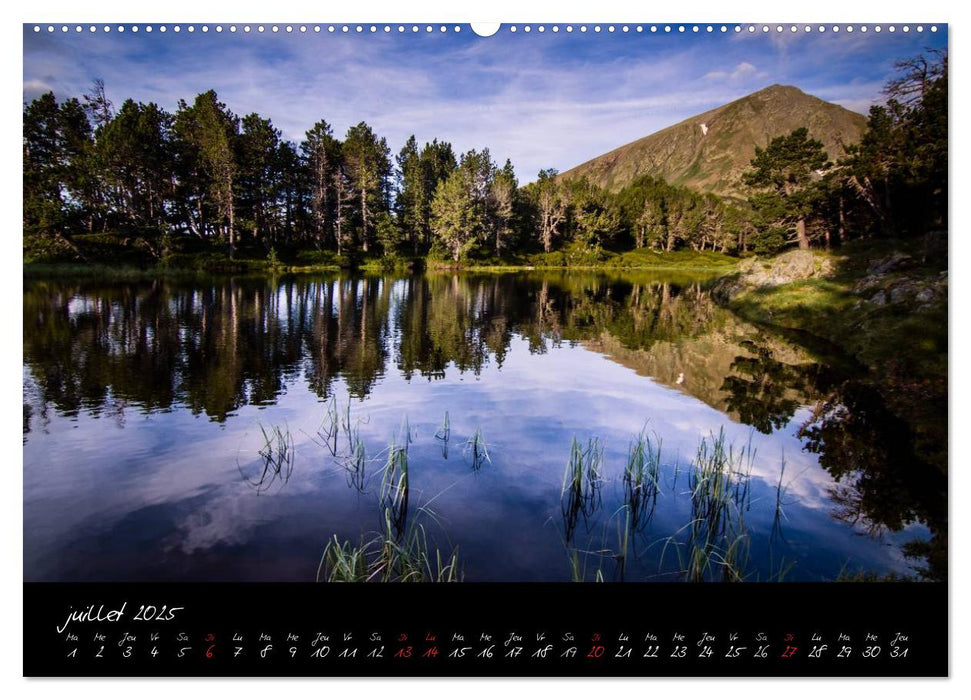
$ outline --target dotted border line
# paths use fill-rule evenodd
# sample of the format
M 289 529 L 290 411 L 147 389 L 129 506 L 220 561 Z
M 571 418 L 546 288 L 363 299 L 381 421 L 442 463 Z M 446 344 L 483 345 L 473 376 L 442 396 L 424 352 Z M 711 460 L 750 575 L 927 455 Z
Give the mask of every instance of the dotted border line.
M 500 32 L 546 33 L 574 32 L 615 33 L 729 33 L 788 33 L 792 34 L 874 32 L 904 33 L 928 31 L 934 33 L 938 31 L 938 25 L 835 25 L 757 24 L 735 25 L 558 25 L 512 25 L 502 25 Z M 459 25 L 346 25 L 265 25 L 261 24 L 173 25 L 50 25 L 33 25 L 32 29 L 34 33 L 121 33 L 183 32 L 250 33 L 361 33 L 400 33 L 459 33 L 465 30 Z

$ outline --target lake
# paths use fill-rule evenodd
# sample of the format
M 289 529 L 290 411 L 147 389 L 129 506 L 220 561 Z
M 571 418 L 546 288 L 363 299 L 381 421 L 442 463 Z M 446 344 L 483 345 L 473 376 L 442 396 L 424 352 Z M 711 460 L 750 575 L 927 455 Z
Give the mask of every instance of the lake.
M 824 581 L 857 576 L 917 575 L 929 553 L 946 546 L 946 482 L 916 447 L 916 431 L 889 412 L 864 371 L 827 346 L 745 323 L 713 301 L 706 281 L 657 273 L 599 274 L 571 271 L 546 273 L 174 278 L 129 282 L 24 279 L 23 360 L 24 577 L 26 581 L 314 581 L 334 570 L 322 557 L 328 545 L 367 546 L 392 527 L 391 540 L 420 534 L 432 558 L 452 556 L 466 581 L 677 580 Z

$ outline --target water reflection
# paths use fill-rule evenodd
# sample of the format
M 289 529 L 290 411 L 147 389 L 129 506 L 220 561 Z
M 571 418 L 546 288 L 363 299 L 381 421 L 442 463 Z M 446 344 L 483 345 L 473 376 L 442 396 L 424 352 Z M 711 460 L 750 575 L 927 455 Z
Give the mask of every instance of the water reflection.
M 470 559 L 467 576 L 487 580 L 574 579 L 588 558 L 612 558 L 623 576 L 657 577 L 662 558 L 656 545 L 690 519 L 690 501 L 679 511 L 677 473 L 691 461 L 700 438 L 728 424 L 741 444 L 750 426 L 761 437 L 763 497 L 771 503 L 783 457 L 802 481 L 789 491 L 799 505 L 789 510 L 797 577 L 818 581 L 852 565 L 879 573 L 912 573 L 904 554 L 921 561 L 921 575 L 946 577 L 946 471 L 946 418 L 918 431 L 937 450 L 921 450 L 912 427 L 893 415 L 865 375 L 782 337 L 743 323 L 713 302 L 702 283 L 644 275 L 537 274 L 513 275 L 430 275 L 401 277 L 247 278 L 117 284 L 93 282 L 24 281 L 24 358 L 25 525 L 37 528 L 26 536 L 25 576 L 29 578 L 227 578 L 304 579 L 331 533 L 340 530 L 356 539 L 380 495 L 367 488 L 368 476 L 405 416 L 427 440 L 400 448 L 412 467 L 411 501 L 424 492 Z M 574 436 L 617 474 L 597 476 L 597 509 L 584 490 L 584 447 L 579 448 L 580 491 L 562 488 Z M 643 434 L 646 420 L 666 450 L 652 468 L 643 453 L 631 473 L 631 438 Z M 256 508 L 228 482 L 226 462 L 238 461 L 250 489 L 273 495 Z M 71 483 L 81 489 L 74 531 L 60 510 Z M 774 529 L 772 508 L 764 507 L 765 523 L 753 516 L 751 550 Z M 458 476 L 448 450 L 451 437 L 474 467 Z M 189 462 L 200 468 L 178 487 L 172 476 Z M 79 486 L 67 472 L 74 463 L 88 480 Z M 871 546 L 847 538 L 861 531 L 873 536 Z M 822 537 L 833 540 L 827 553 L 812 551 Z M 156 553 L 156 561 L 138 559 L 138 546 Z M 753 555 L 760 573 L 772 568 L 761 555 Z M 358 496 L 350 498 L 334 485 L 343 481 Z M 126 503 L 103 494 L 109 483 Z M 118 528 L 137 532 L 137 547 Z M 253 563 L 273 551 L 271 565 Z M 346 479 L 329 479 L 332 464 Z M 284 423 L 292 433 L 272 433 Z M 474 513 L 492 526 L 470 521 Z M 548 526 L 560 514 L 562 528 Z

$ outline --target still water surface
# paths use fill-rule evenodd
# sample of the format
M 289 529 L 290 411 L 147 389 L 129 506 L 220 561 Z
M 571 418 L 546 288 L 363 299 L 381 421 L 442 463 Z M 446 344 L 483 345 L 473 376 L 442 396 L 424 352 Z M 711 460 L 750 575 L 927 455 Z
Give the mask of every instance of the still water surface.
M 379 528 L 382 472 L 391 442 L 409 442 L 410 518 L 421 521 L 434 547 L 457 550 L 466 581 L 684 580 L 691 552 L 692 474 L 702 440 L 710 447 L 721 432 L 738 460 L 746 495 L 737 503 L 732 567 L 747 580 L 833 580 L 845 573 L 914 574 L 913 542 L 939 539 L 944 503 L 908 475 L 918 468 L 907 427 L 895 422 L 860 378 L 858 369 L 739 319 L 713 302 L 703 283 L 646 275 L 527 274 L 203 279 L 117 283 L 24 280 L 24 576 L 29 581 L 141 580 L 313 581 L 329 539 L 357 541 Z M 643 432 L 662 447 L 656 499 L 631 522 L 622 478 L 633 437 Z M 578 516 L 562 486 L 574 438 L 583 448 L 594 438 L 604 451 L 596 498 Z M 350 419 L 368 453 L 363 483 L 348 473 L 343 434 L 336 456 L 324 444 L 329 406 Z M 292 470 L 261 480 L 264 434 L 278 428 L 293 440 Z M 703 578 L 722 579 L 727 546 L 714 551 Z M 489 458 L 476 464 L 465 443 L 479 430 Z M 440 439 L 447 411 L 450 440 Z

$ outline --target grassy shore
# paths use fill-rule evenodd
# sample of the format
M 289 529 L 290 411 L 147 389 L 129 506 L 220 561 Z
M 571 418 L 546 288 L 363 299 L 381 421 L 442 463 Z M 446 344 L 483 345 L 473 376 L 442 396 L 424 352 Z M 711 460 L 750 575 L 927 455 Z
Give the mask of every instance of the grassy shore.
M 692 270 L 728 273 L 735 269 L 738 259 L 727 255 L 710 251 L 697 251 L 683 250 L 668 252 L 645 249 L 621 252 L 572 246 L 560 251 L 509 257 L 495 257 L 459 262 L 429 257 L 423 262 L 428 269 L 458 269 L 474 271 L 514 271 L 540 269 L 580 269 L 597 270 L 601 269 L 620 270 L 631 269 Z
M 648 270 L 702 273 L 707 277 L 731 273 L 737 264 L 737 258 L 713 252 L 684 251 L 664 252 L 643 249 L 621 253 L 599 250 L 586 250 L 579 252 L 576 248 L 547 254 L 483 258 L 456 262 L 428 256 L 346 258 L 327 251 L 306 251 L 294 256 L 269 256 L 261 259 L 248 250 L 231 259 L 223 253 L 178 254 L 169 256 L 164 260 L 122 258 L 110 256 L 98 259 L 105 262 L 38 262 L 26 260 L 23 267 L 25 277 L 97 277 L 116 280 L 130 280 L 164 276 L 190 276 L 200 274 L 303 274 L 326 273 L 349 270 L 375 274 L 392 272 L 403 273 L 420 270 L 486 272 L 514 272 L 534 270 Z
M 727 306 L 745 319 L 762 324 L 808 332 L 843 348 L 863 364 L 875 369 L 886 369 L 888 365 L 908 365 L 908 369 L 920 369 L 922 375 L 946 376 L 948 341 L 947 315 L 948 311 L 946 256 L 928 256 L 918 245 L 895 242 L 848 246 L 835 255 L 820 253 L 816 256 L 830 258 L 830 272 L 777 285 L 748 288 L 728 299 Z
M 870 370 L 869 382 L 880 392 L 889 408 L 914 428 L 927 459 L 945 470 L 947 461 L 946 426 L 948 391 L 948 279 L 946 248 L 930 252 L 918 242 L 873 242 L 844 247 L 837 255 L 829 256 L 827 273 L 772 286 L 751 286 L 726 277 L 718 285 L 734 292 L 720 301 L 743 319 L 759 324 L 804 332 L 829 342 Z

